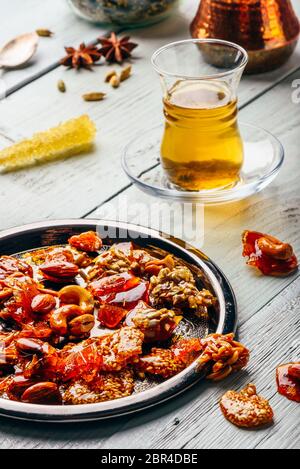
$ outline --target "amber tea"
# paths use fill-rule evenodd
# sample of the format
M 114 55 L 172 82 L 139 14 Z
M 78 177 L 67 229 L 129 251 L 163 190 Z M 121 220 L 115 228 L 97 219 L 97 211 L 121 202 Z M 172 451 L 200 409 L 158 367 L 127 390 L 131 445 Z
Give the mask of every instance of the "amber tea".
M 232 97 L 231 91 L 227 84 L 216 81 L 205 81 L 179 80 L 169 90 L 164 100 L 165 130 L 161 147 L 161 156 L 162 164 L 170 182 L 183 189 L 196 191 L 231 187 L 238 181 L 240 171 L 243 161 L 243 145 L 237 123 L 237 99 Z

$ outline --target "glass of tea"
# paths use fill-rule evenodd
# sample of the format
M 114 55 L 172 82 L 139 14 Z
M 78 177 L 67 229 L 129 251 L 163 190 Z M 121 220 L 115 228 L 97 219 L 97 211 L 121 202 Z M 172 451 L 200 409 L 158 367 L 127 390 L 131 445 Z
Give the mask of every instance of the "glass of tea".
M 247 53 L 242 47 L 226 41 L 214 39 L 191 39 L 168 44 L 155 52 L 151 62 L 161 78 L 163 90 L 163 102 L 165 121 L 165 128 L 161 146 L 161 162 L 170 184 L 182 190 L 194 191 L 232 188 L 239 180 L 239 176 L 243 161 L 243 145 L 238 126 L 237 89 L 248 58 Z

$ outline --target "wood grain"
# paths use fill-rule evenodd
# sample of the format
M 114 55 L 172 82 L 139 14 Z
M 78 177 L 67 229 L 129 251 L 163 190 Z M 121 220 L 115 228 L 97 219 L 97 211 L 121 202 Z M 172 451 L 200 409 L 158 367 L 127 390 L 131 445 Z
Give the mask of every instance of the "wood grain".
M 187 36 L 189 23 L 194 11 L 189 10 L 189 19 L 185 16 L 177 16 L 171 21 L 135 33 L 134 38 L 140 45 L 136 50 L 132 78 L 126 82 L 118 90 L 112 90 L 103 80 L 108 68 L 104 66 L 95 67 L 95 72 L 90 72 L 83 70 L 78 73 L 60 67 L 30 84 L 0 103 L 1 109 L 0 127 L 5 126 L 10 137 L 18 140 L 20 135 L 28 137 L 35 132 L 55 125 L 61 121 L 87 112 L 95 122 L 98 128 L 97 149 L 91 154 L 1 176 L 0 215 L 0 228 L 4 229 L 8 227 L 47 218 L 79 217 L 88 213 L 128 184 L 128 180 L 121 168 L 120 159 L 125 145 L 137 134 L 161 121 L 161 94 L 159 82 L 151 67 L 150 56 L 156 48 L 168 42 Z M 244 77 L 240 89 L 240 104 L 244 105 L 271 87 L 294 67 L 290 64 L 274 72 L 258 76 Z M 99 103 L 85 103 L 80 96 L 87 91 L 107 91 L 107 98 Z M 5 194 L 9 194 L 18 187 L 21 203 L 16 206 L 13 199 L 4 199 Z M 66 83 L 68 91 L 63 95 L 57 91 L 56 84 L 62 77 Z M 260 119 L 255 114 L 253 121 Z M 247 116 L 246 120 L 251 122 L 252 118 Z
M 53 31 L 54 35 L 50 38 L 40 38 L 37 52 L 30 62 L 26 67 L 15 70 L 4 72 L 1 78 L 5 85 L 8 93 L 38 77 L 56 65 L 60 58 L 64 56 L 64 46 L 77 46 L 81 41 L 89 42 L 93 40 L 98 36 L 105 32 L 104 28 L 79 19 L 70 9 L 66 0 L 53 0 L 49 1 L 31 0 L 26 0 L 26 7 L 24 7 L 24 0 L 13 0 L 5 3 L 5 21 L 2 19 L 0 31 L 0 47 L 13 38 L 21 34 L 33 31 L 42 28 L 46 28 Z

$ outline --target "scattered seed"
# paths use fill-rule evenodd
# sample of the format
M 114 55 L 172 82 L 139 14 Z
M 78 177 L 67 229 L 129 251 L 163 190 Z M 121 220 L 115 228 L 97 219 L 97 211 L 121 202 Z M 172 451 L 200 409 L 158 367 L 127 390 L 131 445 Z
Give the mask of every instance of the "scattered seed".
M 57 84 L 57 87 L 60 92 L 65 93 L 66 91 L 66 86 L 64 81 L 63 80 L 59 80 Z
M 108 72 L 105 77 L 105 82 L 110 82 L 111 78 L 117 75 L 116 71 L 114 70 L 112 70 Z
M 109 81 L 110 85 L 114 88 L 118 88 L 120 84 L 120 78 L 116 75 L 114 75 L 114 77 L 113 75 Z
M 82 95 L 82 98 L 86 101 L 100 101 L 104 99 L 106 95 L 105 93 L 99 92 L 93 92 L 89 93 Z
M 49 37 L 53 36 L 54 33 L 51 31 L 47 29 L 37 29 L 36 32 L 37 35 L 41 37 Z
M 120 81 L 122 82 L 126 80 L 130 77 L 132 68 L 130 64 L 129 66 L 128 66 L 123 69 L 122 70 L 120 74 Z
M 218 91 L 217 96 L 220 101 L 224 99 L 226 96 L 224 92 L 219 92 Z

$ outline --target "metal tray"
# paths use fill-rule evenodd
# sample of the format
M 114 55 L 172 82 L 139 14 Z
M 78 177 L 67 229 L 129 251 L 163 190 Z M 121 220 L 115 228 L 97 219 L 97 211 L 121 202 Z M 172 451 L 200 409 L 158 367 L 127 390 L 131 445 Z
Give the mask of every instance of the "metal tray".
M 109 238 L 103 240 L 106 245 L 114 242 L 132 240 L 142 247 L 150 247 L 155 250 L 170 252 L 188 264 L 194 272 L 200 285 L 207 287 L 214 293 L 218 300 L 217 306 L 209 321 L 205 324 L 195 324 L 194 335 L 202 336 L 208 333 L 214 332 L 226 334 L 235 331 L 237 316 L 237 308 L 234 294 L 228 280 L 216 265 L 204 254 L 195 248 L 178 239 L 157 231 L 136 225 L 118 222 L 93 220 L 72 220 L 66 219 L 36 223 L 0 232 L 0 254 L 15 255 L 22 252 L 46 246 L 65 244 L 70 236 L 89 230 L 98 231 L 102 237 L 109 232 Z M 0 398 L 0 415 L 18 419 L 38 421 L 57 422 L 87 421 L 98 420 L 123 415 L 142 410 L 163 402 L 179 394 L 204 377 L 204 372 L 197 370 L 197 360 L 176 376 L 162 382 L 152 381 L 138 387 L 133 395 L 115 400 L 93 404 L 71 405 L 42 405 L 22 403 Z

